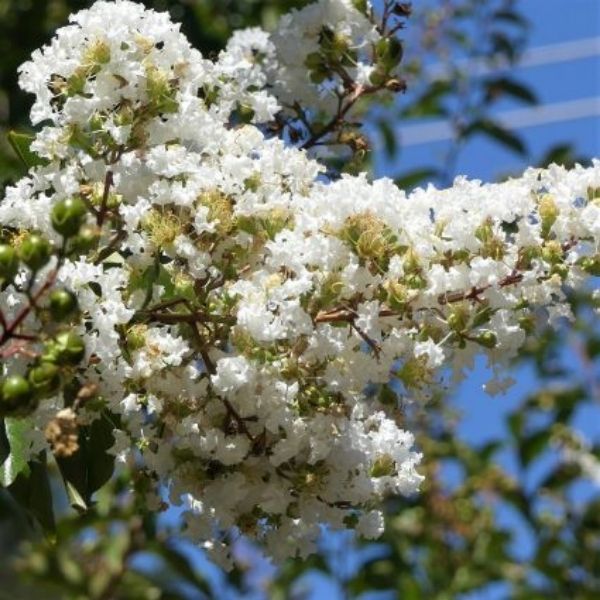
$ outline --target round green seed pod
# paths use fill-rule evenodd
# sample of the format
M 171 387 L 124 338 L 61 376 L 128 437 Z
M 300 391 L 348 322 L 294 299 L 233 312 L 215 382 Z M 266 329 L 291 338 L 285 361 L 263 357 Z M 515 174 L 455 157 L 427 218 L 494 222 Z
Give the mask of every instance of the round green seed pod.
M 28 375 L 28 379 L 34 394 L 38 397 L 41 398 L 51 395 L 60 387 L 60 369 L 52 363 L 43 363 L 38 366 L 31 369 Z
M 23 240 L 19 248 L 18 253 L 19 257 L 24 264 L 34 271 L 38 270 L 48 263 L 51 255 L 51 246 L 48 240 L 39 234 L 31 233 Z
M 60 366 L 75 366 L 82 360 L 85 354 L 85 345 L 81 337 L 75 333 L 70 331 L 59 333 L 54 339 L 48 342 L 41 357 L 41 361 L 45 363 L 51 363 Z
M 31 413 L 35 408 L 37 404 L 31 385 L 23 376 L 17 375 L 11 375 L 3 380 L 0 385 L 0 415 L 7 416 L 25 416 Z
M 18 272 L 19 262 L 18 256 L 14 248 L 7 244 L 0 244 L 0 283 L 5 282 L 11 282 Z
M 65 237 L 71 237 L 77 234 L 83 223 L 87 211 L 87 207 L 81 198 L 76 197 L 67 198 L 58 202 L 53 208 L 51 214 L 51 220 L 53 228 L 59 233 Z
M 63 289 L 57 289 L 52 292 L 49 297 L 49 309 L 53 318 L 58 321 L 62 321 L 75 313 L 78 308 L 78 304 L 76 296 L 70 291 Z

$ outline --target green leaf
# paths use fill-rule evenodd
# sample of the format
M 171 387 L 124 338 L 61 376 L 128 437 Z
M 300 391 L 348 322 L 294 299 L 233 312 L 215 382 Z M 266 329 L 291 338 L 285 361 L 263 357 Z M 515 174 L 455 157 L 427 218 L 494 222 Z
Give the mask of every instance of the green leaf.
M 518 411 L 510 415 L 507 420 L 509 430 L 514 440 L 518 440 L 521 436 L 523 430 L 524 424 L 524 416 L 522 412 Z
M 538 167 L 545 168 L 552 164 L 556 164 L 571 168 L 577 163 L 584 164 L 589 160 L 583 156 L 576 156 L 574 147 L 570 144 L 566 143 L 564 144 L 557 144 L 548 149 L 537 164 Z
M 497 20 L 511 23 L 525 29 L 529 27 L 529 22 L 520 14 L 511 10 L 498 10 L 491 16 Z
M 8 438 L 6 432 L 4 419 L 0 417 L 0 466 L 10 454 L 10 446 Z
M 431 84 L 427 90 L 422 94 L 409 106 L 400 113 L 400 116 L 404 118 L 413 117 L 421 118 L 427 116 L 443 116 L 447 114 L 447 110 L 441 104 L 442 99 L 453 91 L 453 83 L 448 80 L 437 80 Z
M 107 450 L 114 444 L 113 426 L 110 415 L 106 413 L 89 426 L 80 428 L 79 439 L 79 450 L 70 457 L 56 457 L 56 461 L 63 477 L 67 493 L 74 508 L 79 511 L 85 511 L 92 503 L 92 495 L 109 480 L 114 470 L 114 456 L 107 454 Z
M 7 135 L 8 141 L 15 153 L 27 169 L 41 165 L 46 164 L 46 162 L 31 151 L 30 146 L 34 139 L 35 139 L 33 135 L 18 133 L 14 131 L 10 131 Z
M 392 128 L 388 122 L 384 120 L 379 120 L 378 125 L 383 141 L 385 150 L 388 157 L 392 157 L 395 155 L 397 148 L 396 141 L 396 137 L 394 132 Z
M 203 575 L 196 570 L 188 557 L 171 543 L 160 545 L 160 554 L 170 568 L 199 590 L 210 596 L 211 594 L 211 588 Z
M 528 436 L 520 442 L 518 451 L 522 465 L 526 467 L 546 449 L 549 447 L 549 442 L 551 434 L 549 430 L 543 429 Z
M 489 119 L 481 119 L 475 121 L 463 130 L 462 137 L 465 139 L 476 133 L 481 133 L 489 137 L 516 153 L 523 155 L 527 155 L 527 150 L 522 140 L 514 133 L 510 131 L 498 123 Z
M 20 473 L 28 471 L 29 447 L 25 437 L 25 433 L 31 430 L 32 427 L 30 419 L 5 418 L 4 423 L 4 431 L 6 440 L 10 449 L 10 452 L 0 467 L 0 485 L 7 487 L 12 484 Z
M 495 31 L 490 36 L 493 48 L 495 54 L 503 54 L 511 63 L 514 62 L 517 57 L 518 50 L 515 46 L 514 41 L 509 36 L 499 31 Z
M 538 98 L 530 88 L 515 80 L 507 77 L 490 78 L 483 83 L 487 102 L 490 102 L 503 95 L 510 96 L 532 105 L 538 103 Z
M 21 471 L 8 489 L 20 506 L 28 511 L 37 521 L 45 531 L 54 531 L 55 525 L 52 496 L 45 453 L 41 453 L 37 460 L 30 461 L 28 471 Z
M 89 433 L 88 456 L 88 481 L 87 483 L 88 493 L 92 494 L 103 486 L 110 478 L 114 470 L 114 463 L 115 457 L 106 451 L 114 445 L 115 439 L 113 433 L 114 426 L 111 421 L 109 415 L 103 414 L 102 418 L 98 419 L 91 424 Z
M 395 183 L 400 189 L 409 190 L 425 182 L 436 178 L 440 174 L 435 168 L 422 168 L 410 171 L 402 175 L 395 179 Z

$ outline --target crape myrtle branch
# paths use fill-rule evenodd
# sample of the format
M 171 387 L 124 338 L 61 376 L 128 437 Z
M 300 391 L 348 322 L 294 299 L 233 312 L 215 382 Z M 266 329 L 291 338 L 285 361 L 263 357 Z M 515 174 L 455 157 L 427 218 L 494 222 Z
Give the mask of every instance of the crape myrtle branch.
M 368 2 L 322 0 L 284 17 L 271 35 L 257 29 L 238 31 L 214 62 L 197 53 L 167 16 L 125 0 L 99 3 L 73 16 L 70 24 L 20 69 L 20 86 L 35 95 L 31 121 L 43 124 L 30 149 L 45 160 L 8 191 L 0 207 L 3 242 L 0 247 L 2 353 L 1 416 L 14 419 L 29 418 L 31 458 L 46 450 L 61 458 L 80 453 L 80 437 L 98 420 L 110 425 L 118 464 L 141 464 L 150 482 L 142 500 L 148 508 L 164 506 L 159 491 L 169 489 L 169 503 L 184 506 L 186 532 L 225 566 L 231 564 L 228 540 L 232 527 L 261 542 L 276 560 L 313 553 L 322 522 L 375 538 L 384 528 L 379 504 L 389 494 L 415 494 L 422 480 L 412 434 L 404 429 L 406 402 L 424 403 L 440 390 L 446 373 L 465 373 L 479 353 L 485 353 L 496 376 L 485 386 L 490 393 L 507 387 L 502 373 L 529 337 L 538 335 L 542 314 L 551 326 L 570 315 L 567 290 L 584 288 L 599 273 L 600 162 L 587 168 L 527 170 L 521 177 L 495 185 L 458 178 L 449 189 L 417 189 L 408 196 L 387 179 L 371 181 L 364 174 L 327 176 L 325 167 L 306 150 L 346 143 L 358 157 L 365 148 L 357 131 L 359 98 L 400 90 L 401 44 L 392 37 L 409 10 L 403 3 L 386 2 L 377 16 Z M 285 126 L 301 128 L 295 140 Z

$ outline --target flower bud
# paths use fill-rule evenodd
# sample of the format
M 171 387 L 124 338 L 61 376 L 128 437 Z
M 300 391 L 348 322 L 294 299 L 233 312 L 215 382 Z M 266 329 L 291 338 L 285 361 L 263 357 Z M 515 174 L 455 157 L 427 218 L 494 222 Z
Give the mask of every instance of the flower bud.
M 49 309 L 53 318 L 58 321 L 62 321 L 74 313 L 78 307 L 77 299 L 73 293 L 67 290 L 61 289 L 57 289 L 52 292 L 49 297 Z
M 496 347 L 497 343 L 497 337 L 495 333 L 491 331 L 484 331 L 475 338 L 475 341 L 480 345 L 486 348 L 492 349 Z
M 32 368 L 28 375 L 28 380 L 35 395 L 40 398 L 50 395 L 58 389 L 60 385 L 60 371 L 58 367 L 51 363 L 42 362 L 39 366 Z
M 397 66 L 401 62 L 403 54 L 403 48 L 401 43 L 396 37 L 382 38 L 376 45 L 377 62 L 383 69 L 389 72 Z
M 20 244 L 18 252 L 21 261 L 27 265 L 32 271 L 36 271 L 43 267 L 50 259 L 51 251 L 51 245 L 47 239 L 36 233 L 31 233 Z
M 71 237 L 77 234 L 82 224 L 87 211 L 87 207 L 81 198 L 77 197 L 71 197 L 63 200 L 54 205 L 51 215 L 51 220 L 53 228 L 59 233 L 65 237 Z
M 19 262 L 17 254 L 12 246 L 5 244 L 0 244 L 0 283 L 7 282 L 11 282 L 14 278 L 18 270 Z
M 395 461 L 393 459 L 389 454 L 384 454 L 376 459 L 371 469 L 371 477 L 376 478 L 386 476 L 390 476 L 394 474 L 396 469 Z
M 369 6 L 367 0 L 352 0 L 352 3 L 355 9 L 362 13 L 362 14 L 367 15 Z
M 455 331 L 459 332 L 464 330 L 466 326 L 466 315 L 461 311 L 455 311 L 448 316 L 447 321 L 449 328 Z
M 36 406 L 31 386 L 25 378 L 19 375 L 12 375 L 3 380 L 0 386 L 0 414 L 5 414 L 13 416 L 25 416 L 34 410 Z
M 80 229 L 78 233 L 71 241 L 71 246 L 74 251 L 78 253 L 83 254 L 94 248 L 98 241 L 100 236 L 99 229 L 96 225 L 84 225 Z
M 552 227 L 556 221 L 560 212 L 552 196 L 546 193 L 540 200 L 538 209 L 541 219 L 542 229 L 541 233 L 543 238 L 547 238 L 549 235 Z
M 596 255 L 591 257 L 586 257 L 582 259 L 580 264 L 581 268 L 589 274 L 596 277 L 600 277 L 600 255 Z

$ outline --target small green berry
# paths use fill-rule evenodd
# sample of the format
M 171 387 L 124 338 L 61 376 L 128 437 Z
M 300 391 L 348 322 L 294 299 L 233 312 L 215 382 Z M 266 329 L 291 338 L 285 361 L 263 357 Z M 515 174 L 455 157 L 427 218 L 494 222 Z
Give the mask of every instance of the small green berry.
M 49 306 L 50 312 L 53 318 L 58 321 L 62 321 L 73 314 L 77 310 L 78 306 L 77 299 L 73 293 L 67 290 L 61 289 L 57 289 L 52 292 L 49 297 Z
M 40 365 L 31 369 L 28 375 L 29 382 L 36 396 L 43 397 L 50 395 L 57 390 L 60 385 L 60 371 L 58 367 L 51 363 L 41 363 Z
M 491 331 L 484 331 L 476 338 L 476 342 L 482 346 L 491 349 L 497 346 L 497 337 L 495 333 Z
M 54 205 L 51 215 L 51 219 L 52 225 L 56 231 L 65 237 L 72 237 L 78 233 L 87 212 L 87 207 L 81 198 L 77 197 L 71 197 L 60 201 Z
M 42 356 L 42 361 L 66 366 L 69 365 L 73 366 L 78 364 L 83 358 L 85 354 L 85 345 L 80 336 L 73 332 L 62 332 L 55 337 L 47 346 Z
M 19 260 L 16 252 L 12 246 L 5 244 L 0 244 L 0 282 L 5 282 L 3 281 L 11 282 L 17 273 L 19 264 Z
M 0 387 L 0 413 L 18 416 L 25 416 L 35 409 L 36 404 L 31 386 L 25 378 L 19 375 L 13 375 L 5 378 Z
M 26 264 L 31 270 L 36 271 L 43 267 L 49 261 L 51 254 L 51 246 L 48 240 L 40 235 L 35 233 L 31 233 L 24 239 L 19 247 L 18 254 L 22 262 Z

